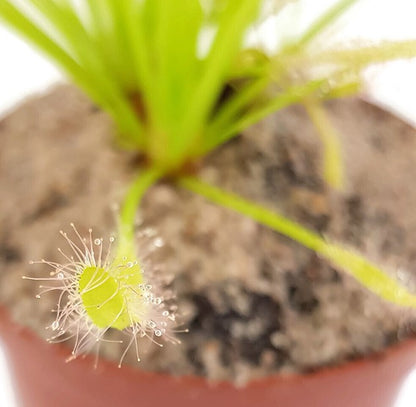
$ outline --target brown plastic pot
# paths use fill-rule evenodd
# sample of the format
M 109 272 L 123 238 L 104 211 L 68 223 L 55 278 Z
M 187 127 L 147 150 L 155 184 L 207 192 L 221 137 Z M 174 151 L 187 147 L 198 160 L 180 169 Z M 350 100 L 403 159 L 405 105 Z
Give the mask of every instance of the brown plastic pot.
M 68 351 L 65 347 L 46 343 L 27 329 L 12 322 L 5 311 L 0 308 L 0 331 L 14 378 L 17 395 L 22 407 L 170 407 L 321 407 L 392 407 L 402 383 L 412 367 L 416 365 L 416 339 L 410 339 L 379 354 L 363 359 L 350 362 L 338 367 L 323 369 L 318 372 L 300 375 L 282 376 L 278 375 L 254 382 L 243 388 L 236 388 L 229 383 L 211 384 L 201 378 L 193 377 L 185 377 L 177 378 L 167 375 L 144 372 L 126 366 L 120 369 L 115 364 L 101 360 L 97 369 L 93 368 L 93 360 L 88 357 L 65 363 Z

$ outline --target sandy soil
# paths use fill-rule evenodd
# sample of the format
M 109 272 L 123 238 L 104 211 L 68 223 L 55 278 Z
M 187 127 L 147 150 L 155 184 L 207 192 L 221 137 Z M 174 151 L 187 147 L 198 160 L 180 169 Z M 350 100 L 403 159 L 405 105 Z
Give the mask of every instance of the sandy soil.
M 198 374 L 214 380 L 226 379 L 241 384 L 250 379 L 276 372 L 288 373 L 315 369 L 323 365 L 331 365 L 381 349 L 408 336 L 414 326 L 415 314 L 386 303 L 364 289 L 345 273 L 335 269 L 312 252 L 252 221 L 167 184 L 160 184 L 149 190 L 140 215 L 143 220 L 138 227 L 139 239 L 163 239 L 147 254 L 149 266 L 174 278 L 172 285 L 184 323 L 191 332 L 179 335 L 183 343 L 179 346 L 167 345 L 163 349 L 143 343 L 141 368 L 180 374 Z M 279 112 L 221 148 L 204 161 L 200 174 L 204 179 L 275 209 L 328 237 L 357 249 L 415 290 L 416 191 L 412 184 L 416 178 L 416 132 L 406 124 L 379 109 L 356 99 L 328 103 L 333 122 L 341 132 L 348 182 L 342 193 L 330 190 L 321 179 L 320 143 L 302 108 L 295 107 Z M 13 317 L 45 338 L 50 334 L 44 329 L 55 318 L 52 312 L 57 297 L 52 294 L 36 300 L 37 284 L 22 280 L 21 275 L 44 275 L 50 272 L 40 265 L 29 266 L 28 261 L 44 258 L 61 261 L 57 248 L 65 246 L 58 233 L 61 228 L 69 231 L 69 223 L 74 222 L 82 234 L 92 227 L 96 236 L 108 237 L 116 227 L 112 205 L 119 203 L 128 182 L 135 172 L 135 156 L 118 150 L 112 143 L 113 128 L 108 118 L 72 87 L 60 86 L 44 96 L 30 100 L 0 122 L 0 301 L 10 309 Z M 102 357 L 118 360 L 125 347 L 112 343 L 102 345 Z M 134 354 L 129 353 L 125 362 L 137 365 Z M 115 338 L 120 335 L 113 331 L 109 336 Z

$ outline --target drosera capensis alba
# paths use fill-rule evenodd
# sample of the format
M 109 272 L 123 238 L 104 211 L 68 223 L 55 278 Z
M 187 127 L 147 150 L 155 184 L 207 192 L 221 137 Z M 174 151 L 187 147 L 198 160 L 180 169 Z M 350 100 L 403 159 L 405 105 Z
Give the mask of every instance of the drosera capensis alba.
M 30 262 L 44 264 L 53 268 L 48 277 L 43 278 L 23 277 L 31 280 L 53 282 L 53 285 L 40 285 L 42 291 L 35 297 L 39 298 L 46 292 L 60 290 L 55 319 L 48 327 L 53 333 L 48 341 L 55 343 L 73 339 L 74 345 L 70 360 L 89 352 L 95 347 L 98 355 L 100 342 L 107 341 L 105 335 L 111 329 L 122 331 L 127 337 L 125 349 L 119 362 L 120 366 L 129 348 L 134 345 L 138 362 L 140 360 L 138 340 L 145 337 L 162 348 L 164 340 L 176 344 L 180 342 L 175 336 L 177 331 L 176 307 L 172 298 L 172 292 L 166 288 L 162 277 L 145 269 L 140 261 L 126 256 L 118 257 L 115 248 L 116 238 L 111 236 L 106 243 L 103 238 L 95 238 L 90 228 L 88 238 L 82 237 L 72 222 L 71 227 L 76 239 L 72 240 L 66 232 L 60 231 L 71 251 L 70 255 L 58 248 L 66 262 L 60 263 L 44 260 Z M 151 242 L 157 249 L 162 243 L 161 238 L 156 236 Z

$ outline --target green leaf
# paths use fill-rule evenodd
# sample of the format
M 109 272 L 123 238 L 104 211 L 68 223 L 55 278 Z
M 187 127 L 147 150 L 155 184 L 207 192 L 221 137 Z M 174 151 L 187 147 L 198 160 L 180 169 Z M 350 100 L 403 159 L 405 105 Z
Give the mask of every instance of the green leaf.
M 232 64 L 241 49 L 244 35 L 250 24 L 257 16 L 261 0 L 228 0 L 227 5 L 221 13 L 218 22 L 217 31 L 208 55 L 201 64 L 201 77 L 189 102 L 189 107 L 186 113 L 182 118 L 179 134 L 181 134 L 181 138 L 177 138 L 175 145 L 172 146 L 174 151 L 175 156 L 184 154 L 190 143 L 203 130 L 203 126 L 218 97 L 221 92 Z
M 329 119 L 324 108 L 318 101 L 311 98 L 305 101 L 304 105 L 315 127 L 323 145 L 323 173 L 325 181 L 331 186 L 336 189 L 341 189 L 344 184 L 344 177 L 342 152 L 339 135 L 336 129 Z
M 290 49 L 293 46 L 298 49 L 302 49 L 319 35 L 329 26 L 332 24 L 351 7 L 360 0 L 340 0 L 334 5 L 330 8 L 313 23 L 306 31 L 300 38 L 296 40 L 295 44 L 289 46 Z
M 382 298 L 398 305 L 416 308 L 416 295 L 411 293 L 394 279 L 384 272 L 377 266 L 356 253 L 337 244 L 327 241 L 316 233 L 285 217 L 260 205 L 253 203 L 234 194 L 227 192 L 191 177 L 186 177 L 178 180 L 179 185 L 191 191 L 200 195 L 213 202 L 242 214 L 288 237 L 323 256 L 335 266 L 347 272 L 367 288 Z
M 197 154 L 198 155 L 204 154 L 233 137 L 270 114 L 276 111 L 293 104 L 298 103 L 319 90 L 326 81 L 324 80 L 319 80 L 315 81 L 311 81 L 305 84 L 292 86 L 282 91 L 275 97 L 259 106 L 254 106 L 254 108 L 243 114 L 235 120 L 229 123 L 220 130 L 214 129 L 218 134 L 208 133 L 201 148 Z
M 103 71 L 103 67 L 97 59 L 94 47 L 80 23 L 63 5 L 59 6 L 52 2 L 43 2 L 39 0 L 28 0 L 35 7 L 39 14 L 51 27 L 59 41 L 52 39 L 51 34 L 42 27 L 39 22 L 36 23 L 8 0 L 1 0 L 0 5 L 0 17 L 7 23 L 48 55 L 97 103 L 110 112 L 127 139 L 137 147 L 143 145 L 142 130 L 137 118 L 125 97 L 114 83 L 110 75 Z
M 155 97 L 157 101 L 157 111 L 154 116 L 158 118 L 152 122 L 153 137 L 151 141 L 152 155 L 163 161 L 169 160 L 168 156 L 173 152 L 167 147 L 175 143 L 176 139 L 181 137 L 179 130 L 180 119 L 188 107 L 198 76 L 199 61 L 197 54 L 197 43 L 202 24 L 202 11 L 199 0 L 183 0 L 179 2 L 160 0 L 152 0 L 149 4 L 147 12 L 148 20 L 152 21 L 151 32 L 147 40 L 151 46 L 152 52 L 152 69 L 153 79 L 157 84 L 154 89 Z
M 305 58 L 305 63 L 318 64 L 324 65 L 326 64 L 343 66 L 347 69 L 356 71 L 360 71 L 370 65 L 398 59 L 407 59 L 416 58 L 416 40 L 407 40 L 403 41 L 384 41 L 367 45 L 358 44 L 349 48 L 345 48 L 339 47 L 316 52 Z

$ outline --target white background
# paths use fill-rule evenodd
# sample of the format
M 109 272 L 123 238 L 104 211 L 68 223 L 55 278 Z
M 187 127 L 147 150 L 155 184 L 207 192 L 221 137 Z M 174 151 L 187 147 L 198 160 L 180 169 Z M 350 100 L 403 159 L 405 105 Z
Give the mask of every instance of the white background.
M 5 114 L 27 95 L 42 91 L 61 78 L 60 73 L 42 57 L 8 31 L 0 26 L 0 117 Z M 335 41 L 357 38 L 373 40 L 384 39 L 416 39 L 416 0 L 363 0 L 348 15 L 340 21 L 335 30 L 331 30 L 328 40 Z M 382 104 L 389 106 L 408 121 L 416 125 L 416 61 L 393 63 L 370 69 L 366 74 L 367 84 L 366 92 L 367 96 L 377 100 Z M 294 8 L 286 12 L 287 20 L 279 21 L 280 30 L 286 27 L 292 32 L 299 30 L 321 10 L 334 3 L 334 0 L 303 0 L 302 10 Z M 0 347 L 0 407 L 16 407 L 12 386 L 3 352 Z M 416 403 L 416 370 L 410 376 L 405 384 L 395 407 L 414 407 Z M 273 20 L 268 20 L 261 32 L 262 38 L 266 38 L 269 43 L 273 43 L 277 37 Z M 296 18 L 296 25 L 289 19 L 290 17 Z

